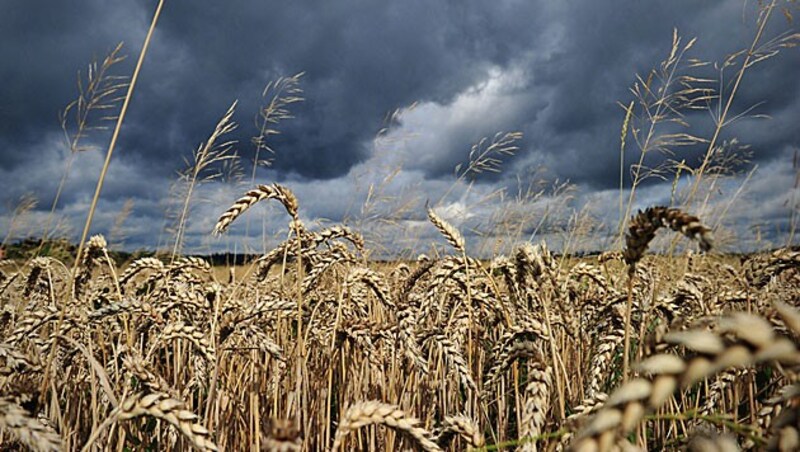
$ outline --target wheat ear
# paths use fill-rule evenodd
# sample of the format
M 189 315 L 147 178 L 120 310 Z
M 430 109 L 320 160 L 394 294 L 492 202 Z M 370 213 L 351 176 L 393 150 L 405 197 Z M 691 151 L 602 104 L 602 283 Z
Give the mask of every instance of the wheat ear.
M 283 205 L 293 220 L 299 224 L 298 210 L 299 206 L 297 199 L 293 193 L 287 188 L 276 183 L 271 185 L 260 185 L 246 193 L 241 198 L 237 199 L 233 205 L 220 216 L 213 231 L 214 234 L 221 234 L 225 232 L 233 221 L 249 208 L 258 202 L 265 199 L 276 199 Z
M 422 449 L 428 452 L 442 452 L 441 448 L 433 441 L 431 433 L 419 426 L 420 421 L 414 417 L 409 417 L 397 406 L 374 401 L 355 403 L 349 407 L 340 422 L 336 432 L 333 447 L 334 451 L 339 450 L 348 434 L 364 426 L 375 424 L 384 425 L 413 438 Z
M 796 383 L 781 389 L 780 393 L 775 399 L 774 403 L 778 406 L 783 407 L 779 414 L 773 419 L 769 429 L 769 440 L 766 446 L 766 450 L 779 452 L 800 450 L 800 407 L 797 406 L 800 399 L 800 386 Z
M 666 403 L 679 386 L 686 387 L 725 369 L 741 367 L 767 361 L 795 364 L 800 363 L 800 354 L 791 340 L 777 337 L 767 321 L 759 317 L 743 313 L 738 313 L 721 321 L 719 334 L 703 330 L 693 330 L 671 333 L 665 336 L 665 341 L 694 351 L 696 355 L 688 359 L 670 354 L 658 354 L 644 360 L 639 366 L 639 372 L 650 374 L 650 378 L 637 378 L 630 381 L 610 395 L 604 407 L 579 434 L 571 450 L 578 451 L 606 451 L 611 449 L 618 440 L 634 429 L 646 414 L 654 411 Z
M 77 300 L 82 293 L 84 288 L 91 278 L 91 274 L 95 266 L 97 259 L 107 252 L 107 243 L 105 239 L 102 235 L 96 235 L 91 237 L 87 243 L 85 252 L 84 252 L 76 275 L 74 279 L 74 296 Z
M 660 206 L 648 208 L 644 211 L 640 211 L 631 220 L 626 238 L 626 248 L 623 254 L 625 261 L 632 273 L 636 264 L 643 256 L 650 242 L 654 237 L 657 230 L 661 227 L 668 227 L 674 231 L 679 232 L 689 238 L 698 240 L 701 250 L 706 251 L 711 249 L 713 242 L 711 230 L 702 224 L 698 218 L 683 212 L 679 209 Z
M 178 322 L 167 325 L 164 329 L 161 334 L 152 345 L 146 357 L 150 358 L 158 345 L 176 339 L 184 339 L 189 341 L 197 348 L 198 352 L 204 356 L 209 362 L 215 362 L 216 358 L 215 350 L 202 331 L 196 327 L 182 322 Z
M 10 398 L 6 397 L 0 397 L 0 431 L 4 430 L 10 432 L 17 437 L 19 441 L 34 450 L 41 451 L 58 451 L 62 449 L 61 438 L 57 433 L 34 418 L 29 413 Z
M 483 447 L 485 443 L 484 436 L 476 422 L 467 416 L 463 415 L 446 416 L 440 428 L 437 432 L 436 439 L 438 444 L 445 448 L 453 439 L 457 435 L 463 438 L 471 447 L 478 448 Z
M 432 208 L 426 206 L 428 218 L 431 222 L 454 248 L 463 253 L 465 249 L 465 240 L 461 233 L 456 228 L 436 214 Z
M 142 416 L 151 416 L 165 421 L 177 428 L 195 447 L 201 450 L 214 451 L 218 450 L 216 445 L 210 439 L 210 433 L 206 428 L 197 423 L 198 417 L 193 413 L 183 409 L 183 402 L 162 393 L 140 393 L 126 399 L 120 406 L 115 416 L 115 420 L 127 420 Z
M 139 272 L 146 270 L 154 270 L 158 271 L 163 270 L 164 266 L 160 260 L 150 257 L 144 257 L 139 259 L 138 259 L 129 265 L 125 271 L 119 276 L 120 285 L 124 285 Z
M 520 428 L 520 436 L 529 439 L 522 447 L 522 451 L 529 452 L 535 452 L 538 450 L 536 441 L 533 438 L 542 433 L 546 421 L 547 415 L 550 405 L 552 382 L 552 368 L 543 363 L 539 362 L 531 365 L 528 372 L 529 380 L 525 389 L 525 400 L 522 421 Z

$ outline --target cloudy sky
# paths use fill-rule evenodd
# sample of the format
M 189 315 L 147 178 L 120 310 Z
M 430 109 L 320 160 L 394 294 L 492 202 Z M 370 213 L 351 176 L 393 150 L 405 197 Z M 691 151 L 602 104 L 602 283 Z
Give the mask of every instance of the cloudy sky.
M 166 0 L 124 123 L 92 229 L 124 241 L 125 249 L 171 247 L 167 210 L 180 205 L 176 174 L 235 100 L 238 129 L 228 136 L 241 159 L 243 180 L 202 183 L 194 192 L 186 227 L 186 252 L 204 252 L 242 246 L 261 247 L 262 237 L 285 233 L 286 215 L 273 207 L 254 208 L 224 239 L 209 236 L 217 216 L 251 185 L 255 116 L 266 101 L 261 92 L 271 80 L 304 72 L 298 83 L 306 101 L 289 105 L 293 117 L 276 125 L 282 134 L 269 136 L 273 165 L 256 171 L 255 183 L 279 182 L 293 189 L 300 199 L 302 215 L 310 224 L 344 221 L 370 235 L 382 249 L 423 251 L 436 232 L 424 221 L 425 201 L 465 232 L 473 250 L 484 253 L 515 240 L 552 239 L 553 247 L 598 248 L 608 246 L 619 221 L 620 129 L 637 73 L 644 79 L 668 57 L 676 28 L 683 48 L 695 36 L 697 40 L 676 67 L 675 75 L 724 81 L 704 84 L 729 94 L 742 59 L 721 70 L 728 55 L 750 46 L 757 33 L 758 2 L 738 0 L 402 1 L 256 1 Z M 113 75 L 130 75 L 157 3 L 153 0 L 80 0 L 74 1 L 4 0 L 0 5 L 0 234 L 6 237 L 19 198 L 33 193 L 39 204 L 15 225 L 10 238 L 42 233 L 70 152 L 59 123 L 59 112 L 78 95 L 77 82 L 93 59 L 101 59 L 121 41 L 128 59 L 112 68 Z M 705 186 L 688 207 L 718 228 L 731 250 L 786 243 L 796 191 L 792 158 L 800 142 L 800 55 L 797 48 L 784 48 L 776 56 L 748 68 L 733 103 L 718 143 L 732 143 L 723 153 L 748 152 L 749 162 L 728 164 L 736 173 Z M 52 221 L 74 238 L 81 231 L 110 136 L 98 129 L 83 142 L 98 147 L 77 154 Z M 503 156 L 502 172 L 464 175 L 473 145 L 500 132 L 522 132 L 514 156 Z M 692 181 L 685 169 L 679 177 L 649 178 L 636 194 L 633 207 L 681 201 Z M 758 44 L 768 45 L 798 30 L 790 18 L 798 8 L 780 0 Z M 713 133 L 717 102 L 711 99 L 711 110 L 679 111 L 688 125 L 680 131 L 708 140 Z M 707 143 L 648 153 L 645 164 L 652 167 L 670 158 L 696 168 Z M 625 183 L 630 186 L 629 167 L 641 156 L 633 135 L 627 135 Z M 586 238 L 570 243 L 563 231 L 578 224 L 591 229 Z M 644 133 L 650 126 L 640 104 L 635 102 L 633 126 Z M 656 137 L 678 131 L 674 125 L 662 124 L 653 129 Z M 131 213 L 120 226 L 113 226 L 127 203 Z M 694 58 L 712 64 L 690 68 Z M 75 117 L 68 117 L 67 130 L 74 132 Z M 89 116 L 90 125 L 102 125 L 97 116 Z

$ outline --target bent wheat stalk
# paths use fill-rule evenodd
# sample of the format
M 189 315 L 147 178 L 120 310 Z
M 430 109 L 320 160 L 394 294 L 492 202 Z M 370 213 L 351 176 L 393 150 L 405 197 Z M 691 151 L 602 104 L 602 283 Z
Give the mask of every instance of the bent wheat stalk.
M 699 219 L 678 209 L 659 206 L 655 206 L 642 211 L 632 218 L 629 227 L 629 231 L 626 237 L 626 247 L 623 253 L 624 260 L 628 266 L 628 299 L 626 311 L 623 357 L 623 378 L 627 381 L 629 371 L 630 332 L 633 298 L 632 287 L 636 263 L 640 261 L 658 229 L 662 227 L 667 227 L 699 242 L 700 250 L 707 251 L 711 249 L 713 241 L 711 230 L 702 224 Z

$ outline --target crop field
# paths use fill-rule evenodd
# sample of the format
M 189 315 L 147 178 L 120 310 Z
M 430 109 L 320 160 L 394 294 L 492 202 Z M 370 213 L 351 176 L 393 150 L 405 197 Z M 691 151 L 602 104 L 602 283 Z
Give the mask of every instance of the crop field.
M 262 451 L 266 452 L 419 451 L 800 451 L 800 143 L 797 126 L 797 59 L 761 72 L 767 61 L 800 48 L 795 0 L 701 2 L 626 3 L 607 8 L 590 2 L 504 2 L 484 10 L 483 2 L 359 2 L 346 6 L 269 3 L 177 2 L 157 28 L 165 0 L 159 0 L 151 16 L 131 15 L 148 2 L 78 2 L 111 24 L 88 15 L 44 12 L 18 0 L 10 17 L 25 38 L 7 65 L 21 74 L 0 71 L 0 192 L 8 207 L 0 216 L 0 451 Z M 60 111 L 58 127 L 38 129 L 56 77 L 34 77 L 47 64 L 112 31 L 143 39 L 135 66 L 122 54 L 122 42 L 77 74 L 78 95 Z M 373 131 L 362 118 L 390 105 L 392 109 Z M 250 137 L 239 129 L 239 110 L 255 113 Z M 709 46 L 678 32 L 678 23 L 711 37 Z M 213 115 L 216 125 L 198 147 L 193 140 Z M 266 86 L 255 101 L 232 100 L 256 86 Z M 626 91 L 610 88 L 631 67 Z M 720 21 L 734 12 L 741 30 Z
M 241 214 L 258 201 L 272 199 L 282 203 L 291 218 L 289 239 L 229 278 L 219 278 L 205 260 L 193 256 L 164 261 L 146 256 L 118 269 L 109 257 L 104 237 L 92 236 L 72 278 L 67 263 L 43 256 L 22 265 L 2 261 L 0 336 L 2 442 L 10 449 L 23 445 L 39 450 L 251 450 L 284 451 L 307 450 L 602 450 L 639 447 L 726 451 L 741 448 L 792 450 L 798 446 L 798 386 L 800 314 L 792 305 L 800 294 L 800 253 L 785 249 L 741 259 L 711 254 L 645 255 L 647 246 L 659 228 L 677 231 L 713 251 L 711 233 L 698 219 L 676 209 L 650 208 L 631 219 L 623 253 L 605 253 L 596 258 L 566 259 L 551 254 L 545 243 L 520 246 L 512 255 L 482 262 L 466 255 L 462 233 L 430 210 L 427 216 L 453 252 L 436 258 L 421 256 L 416 262 L 378 265 L 365 261 L 362 236 L 340 225 L 317 231 L 307 230 L 297 216 L 298 201 L 287 187 L 275 184 L 250 190 L 220 217 L 215 231 L 222 232 Z

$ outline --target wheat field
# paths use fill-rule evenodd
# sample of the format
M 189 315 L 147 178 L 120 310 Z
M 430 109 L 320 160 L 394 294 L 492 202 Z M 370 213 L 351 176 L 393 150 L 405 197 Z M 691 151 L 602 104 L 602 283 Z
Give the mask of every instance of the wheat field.
M 681 449 L 721 451 L 745 449 L 796 450 L 800 442 L 800 390 L 798 386 L 800 313 L 794 306 L 800 295 L 800 253 L 787 249 L 740 259 L 713 253 L 713 236 L 699 219 L 676 209 L 655 207 L 639 213 L 629 221 L 625 250 L 579 259 L 552 255 L 545 243 L 520 245 L 513 254 L 484 261 L 469 257 L 461 232 L 429 209 L 428 218 L 452 249 L 449 255 L 380 265 L 366 260 L 363 237 L 344 226 L 308 231 L 298 216 L 299 201 L 287 187 L 275 184 L 251 189 L 220 216 L 214 232 L 221 233 L 253 204 L 270 199 L 283 205 L 290 219 L 287 241 L 223 279 L 202 257 L 141 258 L 117 269 L 102 236 L 92 236 L 74 273 L 66 262 L 42 256 L 23 264 L 3 260 L 0 275 L 0 428 L 5 451 L 24 446 L 37 450 L 258 450 L 270 451 L 398 450 L 598 450 Z M 709 253 L 649 255 L 645 251 L 659 228 L 676 231 Z
M 25 225 L 25 213 L 36 213 L 36 197 L 25 195 L 10 213 L 0 248 L 0 450 L 97 451 L 257 450 L 271 452 L 318 451 L 601 451 L 690 450 L 704 452 L 800 449 L 800 251 L 791 246 L 800 216 L 796 195 L 800 182 L 796 151 L 788 239 L 779 249 L 758 238 L 761 254 L 727 255 L 724 244 L 738 239 L 723 226 L 758 165 L 747 172 L 750 155 L 729 132 L 730 125 L 757 113 L 734 104 L 746 72 L 783 51 L 800 45 L 800 32 L 771 35 L 770 20 L 782 14 L 792 24 L 791 9 L 776 0 L 759 2 L 748 46 L 713 64 L 691 56 L 697 38 L 685 40 L 674 28 L 665 60 L 635 78 L 625 103 L 619 150 L 619 206 L 607 196 L 598 208 L 620 226 L 595 230 L 589 210 L 571 205 L 574 186 L 556 181 L 550 190 L 518 175 L 519 196 L 506 194 L 507 187 L 476 197 L 483 214 L 496 204 L 484 235 L 454 226 L 437 208 L 475 188 L 478 174 L 502 172 L 502 163 L 520 150 L 521 132 L 499 132 L 472 145 L 467 162 L 456 165 L 452 185 L 422 211 L 423 200 L 387 189 L 402 169 L 393 167 L 366 191 L 360 224 L 343 217 L 339 225 L 308 219 L 290 185 L 260 184 L 259 167 L 269 166 L 279 123 L 294 118 L 290 107 L 304 100 L 300 73 L 270 82 L 263 91 L 249 183 L 234 141 L 236 100 L 192 155 L 166 199 L 164 254 L 118 261 L 122 225 L 134 207 L 127 201 L 106 237 L 89 233 L 119 132 L 164 1 L 159 0 L 132 76 L 115 76 L 121 44 L 79 80 L 80 95 L 59 115 L 68 153 L 61 181 L 42 229 Z M 211 257 L 186 255 L 198 198 L 227 184 L 250 189 L 221 207 L 211 235 L 223 236 L 260 204 L 281 205 L 286 215 L 278 244 L 268 249 L 266 220 L 261 233 L 265 252 L 225 266 L 213 265 Z M 114 130 L 78 245 L 59 229 L 58 206 L 75 159 L 89 148 L 89 131 Z M 405 246 L 366 239 L 370 221 L 427 227 L 438 235 L 412 249 L 434 250 L 430 256 L 384 261 L 373 259 Z M 34 252 L 4 259 L 5 244 L 42 230 Z M 391 129 L 415 104 L 391 113 L 375 140 L 376 150 Z M 671 193 L 641 194 L 650 178 L 671 186 Z M 597 255 L 573 256 L 582 238 L 603 249 Z M 545 236 L 549 225 L 567 238 L 557 244 L 524 239 Z M 700 160 L 688 161 L 674 150 L 689 147 Z M 634 212 L 645 198 L 667 204 Z M 648 252 L 657 235 L 672 242 Z M 248 232 L 231 240 L 235 247 L 254 235 Z M 466 203 L 461 216 L 474 213 Z

